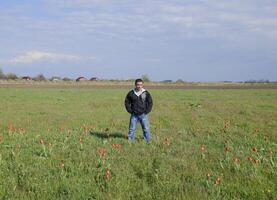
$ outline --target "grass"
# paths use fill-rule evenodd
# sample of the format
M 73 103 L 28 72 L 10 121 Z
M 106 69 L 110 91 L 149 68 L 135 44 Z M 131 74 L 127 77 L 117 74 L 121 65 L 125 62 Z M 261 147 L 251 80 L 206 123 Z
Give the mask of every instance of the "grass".
M 129 118 L 123 104 L 127 89 L 112 89 L 6 88 L 1 88 L 0 119 L 0 199 L 274 199 L 277 195 L 277 172 L 276 168 L 277 134 L 277 90 L 162 90 L 154 89 L 150 91 L 154 100 L 153 112 L 149 116 L 153 141 L 147 143 L 142 140 L 142 129 L 138 126 L 136 143 L 131 143 L 126 140 Z

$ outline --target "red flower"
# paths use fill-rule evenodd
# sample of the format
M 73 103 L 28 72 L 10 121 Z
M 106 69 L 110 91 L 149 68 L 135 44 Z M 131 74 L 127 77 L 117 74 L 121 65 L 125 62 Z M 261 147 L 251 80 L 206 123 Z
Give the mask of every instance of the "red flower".
M 257 148 L 254 146 L 252 149 L 253 152 L 257 152 Z
M 98 152 L 101 153 L 104 151 L 103 148 L 98 148 Z
M 231 148 L 229 146 L 225 146 L 224 150 L 225 148 L 225 151 L 231 151 Z
M 238 162 L 239 162 L 239 158 L 235 157 L 233 157 L 233 161 Z
M 114 148 L 121 148 L 121 144 L 111 144 L 111 147 Z
M 110 170 L 106 170 L 105 174 L 105 178 L 106 180 L 110 179 L 111 175 L 111 174 Z
M 104 148 L 98 148 L 98 152 L 102 155 L 100 156 L 102 157 L 106 156 L 106 152 L 102 149 Z
M 251 162 L 253 161 L 253 159 L 250 155 L 247 159 Z

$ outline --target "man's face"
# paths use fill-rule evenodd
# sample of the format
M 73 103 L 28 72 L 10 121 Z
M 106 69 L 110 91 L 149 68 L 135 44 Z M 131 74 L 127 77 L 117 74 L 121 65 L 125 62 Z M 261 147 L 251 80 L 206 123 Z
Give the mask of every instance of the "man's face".
M 140 91 L 143 87 L 143 82 L 137 82 L 135 85 L 136 90 Z

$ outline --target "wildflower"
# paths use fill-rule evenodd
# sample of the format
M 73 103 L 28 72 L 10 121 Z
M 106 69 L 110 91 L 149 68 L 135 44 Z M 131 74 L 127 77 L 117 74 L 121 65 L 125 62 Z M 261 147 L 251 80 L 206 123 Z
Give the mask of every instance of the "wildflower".
M 113 143 L 112 145 L 111 143 L 111 147 L 116 148 L 121 148 L 121 144 L 117 144 Z
M 44 140 L 43 139 L 39 139 L 41 140 L 39 141 L 41 145 L 44 145 Z
M 103 148 L 98 148 L 98 152 L 101 154 L 101 158 L 102 157 L 106 156 L 106 153 Z
M 253 152 L 257 152 L 257 148 L 254 146 L 252 149 Z
M 165 145 L 169 145 L 169 139 L 167 138 L 166 137 L 163 141 L 164 146 Z
M 80 137 L 79 140 L 80 143 L 84 142 L 83 141 L 83 137 Z
M 229 146 L 225 146 L 224 150 L 225 148 L 225 151 L 231 151 L 231 148 Z
M 219 185 L 221 182 L 221 177 L 217 177 L 214 182 L 215 185 Z
M 254 161 L 255 164 L 259 164 L 260 162 L 260 160 L 256 159 Z
M 230 124 L 230 121 L 226 120 L 224 123 L 224 127 L 225 129 L 229 128 Z
M 200 151 L 203 152 L 205 151 L 205 146 L 202 144 L 200 147 Z
M 65 165 L 63 159 L 60 163 L 60 167 L 64 168 Z
M 238 162 L 239 162 L 239 158 L 235 157 L 233 157 L 233 161 Z
M 249 155 L 247 159 L 251 162 L 253 161 L 253 158 L 250 156 Z
M 101 153 L 104 151 L 103 148 L 98 148 L 98 152 Z
M 110 179 L 111 175 L 111 174 L 110 170 L 106 170 L 105 175 L 105 179 L 108 180 Z

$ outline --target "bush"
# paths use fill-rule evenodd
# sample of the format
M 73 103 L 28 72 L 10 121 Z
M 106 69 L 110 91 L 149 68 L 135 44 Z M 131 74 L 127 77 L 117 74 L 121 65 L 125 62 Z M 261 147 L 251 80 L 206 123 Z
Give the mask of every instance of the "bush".
M 150 79 L 148 75 L 142 75 L 142 77 L 141 77 L 144 82 L 150 82 Z
M 10 80 L 14 80 L 18 79 L 18 76 L 16 74 L 12 73 L 8 73 L 6 76 L 7 79 Z
M 61 80 L 66 81 L 71 81 L 73 79 L 67 78 L 69 77 L 65 77 Z
M 47 80 L 44 76 L 43 74 L 41 74 L 37 75 L 34 79 L 36 81 L 46 81 Z
M 6 76 L 0 67 L 0 79 L 6 79 Z
M 180 84 L 184 84 L 186 82 L 181 79 L 179 79 L 175 81 L 177 82 L 175 83 Z

